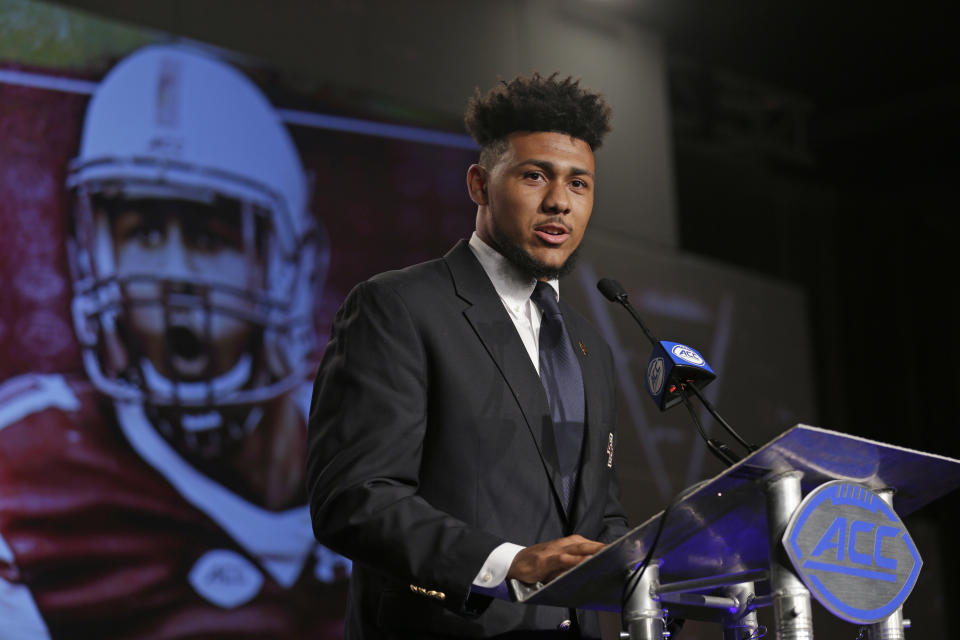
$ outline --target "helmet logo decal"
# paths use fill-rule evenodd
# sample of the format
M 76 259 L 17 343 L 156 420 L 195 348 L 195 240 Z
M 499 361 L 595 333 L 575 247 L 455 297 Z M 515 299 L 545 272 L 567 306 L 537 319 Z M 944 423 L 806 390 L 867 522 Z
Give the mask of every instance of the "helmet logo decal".
M 176 127 L 179 123 L 180 85 L 180 66 L 177 61 L 169 58 L 165 58 L 160 61 L 160 66 L 157 81 L 155 104 L 155 119 L 158 126 Z
M 180 124 L 181 84 L 181 66 L 178 60 L 170 58 L 163 58 L 159 62 L 155 99 L 155 124 L 158 130 L 165 129 L 176 129 Z M 182 137 L 159 132 L 149 140 L 149 152 L 165 156 L 179 156 L 182 151 L 183 141 Z

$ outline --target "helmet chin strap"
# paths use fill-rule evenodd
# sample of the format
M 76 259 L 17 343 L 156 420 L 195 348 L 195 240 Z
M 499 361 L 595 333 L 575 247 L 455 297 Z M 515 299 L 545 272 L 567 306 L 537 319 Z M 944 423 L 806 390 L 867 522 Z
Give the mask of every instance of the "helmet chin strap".
M 202 382 L 175 382 L 164 376 L 156 369 L 148 358 L 143 358 L 140 363 L 145 384 L 153 397 L 149 400 L 155 404 L 187 404 L 202 407 L 206 401 L 213 397 L 222 397 L 238 390 L 250 380 L 252 369 L 252 358 L 250 354 L 243 354 L 234 366 L 223 374 Z

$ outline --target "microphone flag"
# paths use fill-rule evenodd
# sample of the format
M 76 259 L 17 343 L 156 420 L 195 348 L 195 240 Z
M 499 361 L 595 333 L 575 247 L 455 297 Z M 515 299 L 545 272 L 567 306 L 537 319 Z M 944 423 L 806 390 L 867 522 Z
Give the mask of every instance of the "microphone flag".
M 647 390 L 661 411 L 668 409 L 680 402 L 681 398 L 679 384 L 695 384 L 699 390 L 717 377 L 701 354 L 693 348 L 677 342 L 663 340 L 655 343 L 646 369 L 645 384 Z

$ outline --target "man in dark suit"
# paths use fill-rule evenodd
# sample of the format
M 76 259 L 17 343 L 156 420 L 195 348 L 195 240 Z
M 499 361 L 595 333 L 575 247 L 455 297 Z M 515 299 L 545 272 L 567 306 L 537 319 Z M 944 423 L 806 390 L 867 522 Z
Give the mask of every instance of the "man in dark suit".
M 594 151 L 609 128 L 610 110 L 603 100 L 571 79 L 536 76 L 514 80 L 470 101 L 466 125 L 482 147 L 480 160 L 467 171 L 468 192 L 477 206 L 476 233 L 441 259 L 379 275 L 355 287 L 340 310 L 315 385 L 309 422 L 308 487 L 315 534 L 322 543 L 355 560 L 345 634 L 348 638 L 503 637 L 600 637 L 595 614 L 510 602 L 507 579 L 543 583 L 582 561 L 627 531 L 613 465 L 615 393 L 610 349 L 586 320 L 559 299 L 558 277 L 569 271 L 591 214 L 596 186 Z

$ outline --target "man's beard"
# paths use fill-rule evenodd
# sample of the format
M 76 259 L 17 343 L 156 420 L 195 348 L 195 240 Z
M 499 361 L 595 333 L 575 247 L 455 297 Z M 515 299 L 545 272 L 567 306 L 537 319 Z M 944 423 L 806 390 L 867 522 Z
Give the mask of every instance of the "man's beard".
M 558 267 L 549 266 L 535 259 L 526 251 L 513 243 L 500 230 L 495 228 L 493 234 L 493 238 L 500 253 L 505 257 L 522 273 L 534 279 L 554 279 L 568 275 L 574 268 L 578 257 L 579 247 L 572 252 L 564 263 Z

